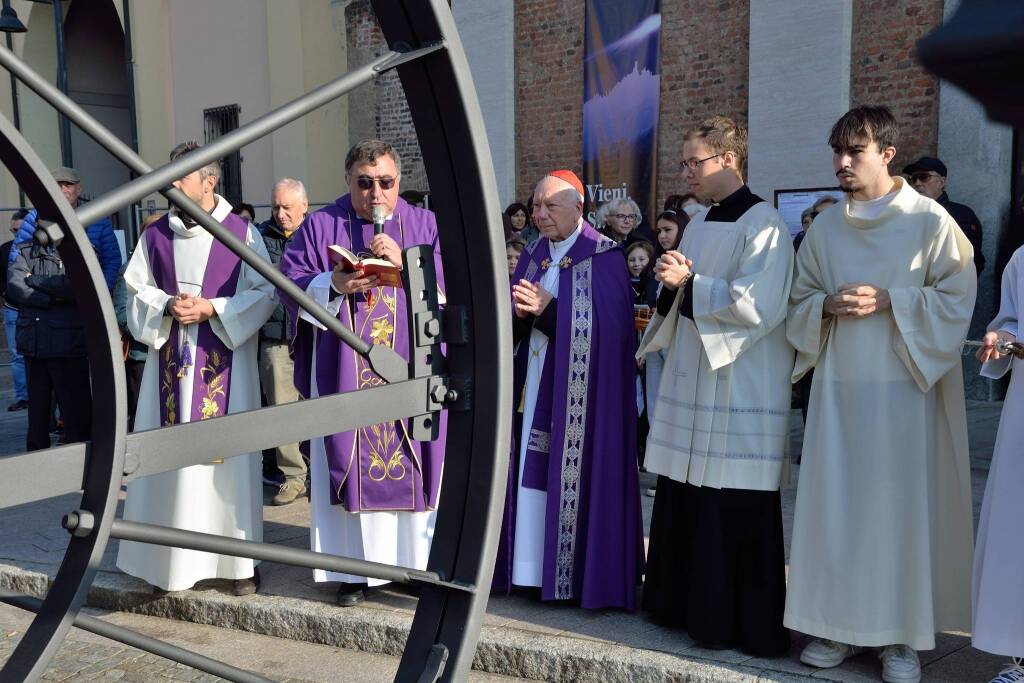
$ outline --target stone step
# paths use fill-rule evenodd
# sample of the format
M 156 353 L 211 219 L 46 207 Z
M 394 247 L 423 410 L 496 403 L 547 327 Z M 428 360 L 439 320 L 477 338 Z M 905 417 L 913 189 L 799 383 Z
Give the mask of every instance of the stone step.
M 342 609 L 327 602 L 260 594 L 239 598 L 227 593 L 225 582 L 157 597 L 145 583 L 122 574 L 100 571 L 89 593 L 88 604 L 92 607 L 241 630 L 252 633 L 393 656 L 400 656 L 413 618 L 410 612 L 371 605 Z M 810 681 L 813 670 L 788 660 L 752 660 L 733 663 L 657 650 L 659 642 L 652 642 L 646 650 L 598 638 L 542 633 L 511 627 L 485 624 L 481 632 L 473 669 L 500 675 L 555 682 L 602 681 L 610 682 L 685 681 L 696 683 L 749 683 L 761 681 Z M 0 588 L 38 596 L 43 596 L 52 580 L 48 566 L 17 566 L 0 563 Z M 784 671 L 789 664 L 806 671 Z

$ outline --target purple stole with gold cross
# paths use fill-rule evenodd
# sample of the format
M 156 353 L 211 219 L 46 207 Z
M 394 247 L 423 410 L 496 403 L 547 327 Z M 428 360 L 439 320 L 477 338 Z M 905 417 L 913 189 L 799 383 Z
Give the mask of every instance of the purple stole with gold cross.
M 208 320 L 198 324 L 196 348 L 192 360 L 182 351 L 185 345 L 178 345 L 180 325 L 176 320 L 172 323 L 168 340 L 158 354 L 161 413 L 161 426 L 180 423 L 180 381 L 190 363 L 197 369 L 194 373 L 190 417 L 191 422 L 227 414 L 233 353 L 214 332 Z M 179 293 L 173 246 L 175 235 L 169 224 L 168 216 L 164 216 L 146 231 L 147 253 L 153 278 L 159 288 L 172 297 Z M 241 259 L 215 238 L 212 243 L 202 283 L 200 296 L 208 300 L 234 296 L 241 268 Z M 242 241 L 247 241 L 248 224 L 233 214 L 229 214 L 220 222 Z

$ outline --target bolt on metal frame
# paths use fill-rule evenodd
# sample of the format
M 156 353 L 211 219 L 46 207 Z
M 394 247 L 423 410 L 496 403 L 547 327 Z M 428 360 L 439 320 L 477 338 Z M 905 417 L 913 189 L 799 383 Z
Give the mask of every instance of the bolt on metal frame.
M 39 680 L 72 624 L 237 682 L 265 679 L 79 613 L 110 537 L 189 548 L 419 584 L 420 597 L 396 681 L 460 680 L 470 668 L 490 586 L 505 491 L 510 426 L 511 338 L 503 241 L 493 170 L 475 91 L 451 12 L 445 0 L 372 0 L 390 50 L 374 60 L 241 127 L 206 146 L 154 170 L 111 133 L 2 46 L 0 64 L 141 177 L 73 211 L 35 152 L 6 118 L 0 116 L 0 157 L 40 213 L 36 241 L 55 243 L 79 292 L 77 302 L 85 325 L 94 404 L 109 409 L 93 411 L 92 441 L 0 458 L 0 509 L 82 490 L 82 502 L 61 521 L 71 536 L 62 564 L 44 601 L 0 591 L 0 600 L 38 613 L 0 673 L 0 680 Z M 175 180 L 263 136 L 391 69 L 397 70 L 409 102 L 435 204 L 446 282 L 447 307 L 439 311 L 429 248 L 413 247 L 404 252 L 411 348 L 409 362 L 385 347 L 366 344 L 170 184 Z M 120 339 L 112 305 L 98 262 L 82 226 L 158 191 L 369 361 L 387 385 L 127 435 L 127 405 Z M 120 486 L 131 479 L 387 420 L 409 418 L 415 439 L 436 438 L 438 411 L 448 410 L 449 425 L 444 476 L 433 545 L 426 571 L 115 519 Z

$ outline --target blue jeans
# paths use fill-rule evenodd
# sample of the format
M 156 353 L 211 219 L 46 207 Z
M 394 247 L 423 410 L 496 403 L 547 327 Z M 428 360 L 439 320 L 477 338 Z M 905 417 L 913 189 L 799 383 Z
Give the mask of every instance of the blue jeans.
M 12 374 L 16 400 L 21 401 L 28 399 L 25 364 L 23 356 L 17 352 L 16 343 L 16 324 L 18 316 L 17 311 L 4 306 L 3 308 L 6 339 L 10 353 Z

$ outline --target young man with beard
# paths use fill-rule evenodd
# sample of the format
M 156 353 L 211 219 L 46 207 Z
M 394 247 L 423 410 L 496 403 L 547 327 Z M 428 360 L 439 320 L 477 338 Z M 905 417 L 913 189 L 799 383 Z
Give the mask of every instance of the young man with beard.
M 968 328 L 975 300 L 976 280 L 971 243 L 947 212 L 936 202 L 919 194 L 902 178 L 891 176 L 888 166 L 896 153 L 898 125 L 887 107 L 862 106 L 849 111 L 834 125 L 829 139 L 835 172 L 846 197 L 838 208 L 819 214 L 798 255 L 786 333 L 797 352 L 793 381 L 815 368 L 806 425 L 791 552 L 785 626 L 817 637 L 802 651 L 801 662 L 816 667 L 835 667 L 863 646 L 882 647 L 883 681 L 902 683 L 921 679 L 917 650 L 935 648 L 935 631 L 969 631 L 972 533 L 972 504 L 964 395 L 959 348 Z

